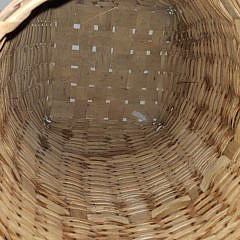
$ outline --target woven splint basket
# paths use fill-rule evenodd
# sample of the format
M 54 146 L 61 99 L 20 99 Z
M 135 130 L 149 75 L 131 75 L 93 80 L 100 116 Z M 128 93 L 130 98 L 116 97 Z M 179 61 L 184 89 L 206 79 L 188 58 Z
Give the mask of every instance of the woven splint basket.
M 33 0 L 13 0 L 0 14 L 0 240 L 183 240 L 236 240 L 240 239 L 240 88 L 240 3 L 236 0 L 66 0 L 59 1 Z

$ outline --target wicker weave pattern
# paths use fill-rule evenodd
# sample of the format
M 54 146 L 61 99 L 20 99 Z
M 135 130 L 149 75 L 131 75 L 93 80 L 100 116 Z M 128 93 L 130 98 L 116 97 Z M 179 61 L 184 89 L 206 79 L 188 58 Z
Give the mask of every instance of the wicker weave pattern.
M 97 7 L 86 0 L 84 4 L 71 2 L 61 9 L 57 9 L 52 15 L 56 24 L 54 40 L 54 48 L 52 60 L 54 66 L 50 86 L 48 103 L 52 109 L 51 116 L 52 120 L 63 119 L 89 119 L 106 120 L 133 121 L 139 120 L 131 113 L 136 112 L 142 113 L 145 122 L 152 122 L 159 114 L 159 104 L 158 100 L 168 81 L 167 73 L 171 71 L 168 65 L 170 38 L 173 29 L 175 18 L 170 16 L 165 9 L 153 5 L 145 6 L 140 4 L 123 2 L 105 4 L 101 7 Z M 62 17 L 65 11 L 66 17 Z
M 239 6 L 238 1 L 187 0 L 177 1 L 139 1 L 137 7 L 135 1 L 82 1 L 78 0 L 54 7 L 46 5 L 16 32 L 8 37 L 0 53 L 1 106 L 0 117 L 0 239 L 17 240 L 95 239 L 108 240 L 126 239 L 207 240 L 238 240 L 240 235 L 239 206 L 240 183 L 239 168 L 240 131 L 239 118 Z M 125 47 L 129 40 L 128 32 L 139 22 L 140 26 L 151 23 L 160 29 L 169 26 L 171 30 L 168 37 L 151 42 L 152 54 L 158 56 L 148 62 L 148 55 L 135 61 L 142 72 L 146 62 L 155 72 L 158 64 L 162 66 L 156 85 L 149 78 L 148 97 L 153 99 L 150 105 L 140 110 L 147 115 L 150 106 L 155 106 L 155 95 L 158 102 L 158 108 L 150 111 L 149 121 L 142 125 L 133 120 L 122 122 L 124 114 L 116 107 L 119 103 L 107 110 L 108 121 L 103 120 L 105 108 L 96 104 L 94 109 L 95 115 L 88 114 L 91 105 L 85 105 L 91 95 L 99 103 L 110 96 L 118 101 L 125 99 L 126 95 L 114 91 L 108 95 L 101 91 L 114 79 L 98 77 L 89 78 L 89 62 L 94 61 L 101 65 L 98 53 L 103 56 L 112 37 L 112 26 L 116 26 L 116 34 L 121 34 L 114 41 L 114 49 L 121 53 L 113 58 L 119 68 L 117 78 L 134 62 L 128 59 L 129 46 Z M 128 91 L 129 98 L 136 99 L 138 83 L 143 83 L 142 77 L 137 75 Z M 143 36 L 137 36 L 133 46 L 141 52 L 145 50 L 148 33 Z M 81 22 L 111 10 L 111 22 L 105 14 L 85 27 Z M 72 43 L 78 39 L 84 50 L 82 54 L 71 51 Z M 84 93 L 89 87 L 85 79 L 94 79 L 97 91 Z M 162 65 L 161 47 L 168 40 L 166 62 Z M 152 16 L 154 7 L 158 9 L 159 16 L 144 23 L 145 16 Z M 80 60 L 78 73 L 66 67 Z M 141 8 L 131 23 L 130 13 L 134 7 Z M 99 43 L 94 58 L 91 54 L 94 39 Z M 99 26 L 98 36 L 90 38 L 95 25 Z M 73 80 L 77 83 L 77 91 L 71 89 Z M 107 67 L 111 58 L 108 54 L 105 58 Z M 165 21 L 163 25 L 158 23 L 159 18 Z M 111 85 L 118 90 L 122 88 L 118 85 Z M 157 118 L 155 125 L 152 124 L 152 118 Z M 164 90 L 155 93 L 157 87 Z M 70 102 L 70 98 L 75 98 L 77 102 Z M 70 15 L 76 11 L 80 16 Z M 143 32 L 151 29 L 148 25 Z M 136 100 L 134 108 L 140 104 Z

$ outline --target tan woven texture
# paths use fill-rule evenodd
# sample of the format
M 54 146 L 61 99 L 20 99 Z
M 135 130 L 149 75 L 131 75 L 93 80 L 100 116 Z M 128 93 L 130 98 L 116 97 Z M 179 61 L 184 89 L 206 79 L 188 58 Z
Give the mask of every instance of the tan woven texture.
M 0 13 L 0 186 L 0 240 L 187 240 L 240 240 L 240 100 L 240 67 L 239 63 L 240 45 L 240 4 L 234 0 L 105 0 L 39 1 L 16 0 Z

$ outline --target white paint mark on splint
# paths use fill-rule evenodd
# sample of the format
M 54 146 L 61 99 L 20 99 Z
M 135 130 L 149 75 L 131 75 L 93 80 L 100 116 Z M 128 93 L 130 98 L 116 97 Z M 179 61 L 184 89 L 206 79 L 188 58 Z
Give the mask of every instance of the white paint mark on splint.
M 79 51 L 80 49 L 79 45 L 72 45 L 72 50 L 75 51 Z
M 92 48 L 92 52 L 95 53 L 96 53 L 96 49 L 97 51 L 96 46 L 93 46 Z
M 50 124 L 52 123 L 51 119 L 46 115 L 44 117 L 45 123 L 49 125 Z
M 151 37 L 153 34 L 153 30 L 149 30 L 149 33 L 148 33 Z
M 175 15 L 176 13 L 176 9 L 170 6 L 167 10 L 168 14 L 171 15 Z
M 80 67 L 77 65 L 71 65 L 71 69 L 78 69 Z
M 144 91 L 148 90 L 146 88 L 142 88 L 143 92 Z
M 127 122 L 127 118 L 125 116 L 122 120 L 123 122 Z
M 156 125 L 158 126 L 156 130 L 157 133 L 160 129 L 164 128 L 164 127 L 163 123 L 160 122 Z
M 133 28 L 132 30 L 132 34 L 136 34 L 136 28 Z
M 110 53 L 111 51 L 111 56 L 113 54 L 114 50 L 114 48 L 111 48 Z
M 93 84 L 89 84 L 89 88 L 95 88 L 95 85 Z
M 147 50 L 146 53 L 147 56 L 151 55 L 151 51 L 149 50 Z
M 115 33 L 116 31 L 116 27 L 114 25 L 112 28 L 112 32 Z
M 108 98 L 105 102 L 107 103 L 105 104 L 110 104 L 111 102 L 110 98 L 109 100 Z
M 125 100 L 125 104 L 127 105 L 129 103 L 128 100 Z
M 77 23 L 76 22 L 73 26 L 74 29 L 80 29 L 80 27 L 81 25 Z
M 146 122 L 147 120 L 145 116 L 141 113 L 136 111 L 134 111 L 133 110 L 132 115 L 138 119 L 138 120 Z
M 74 98 L 70 98 L 70 103 L 75 103 L 76 101 L 76 99 Z
M 109 68 L 109 73 L 112 73 L 113 71 L 113 69 L 111 68 Z
M 107 121 L 110 119 L 108 117 L 104 117 L 104 120 Z
M 148 70 L 144 70 L 144 74 L 148 74 Z
M 54 42 L 54 48 L 58 47 L 57 46 L 56 42 L 55 44 Z
M 133 55 L 134 54 L 134 50 L 132 48 L 130 51 L 130 55 Z
M 91 66 L 90 70 L 93 72 L 97 71 L 96 70 L 95 66 Z
M 132 70 L 130 68 L 128 71 L 129 74 L 132 74 Z
M 92 103 L 94 101 L 92 99 L 88 99 L 88 103 Z
M 164 55 L 163 54 L 163 51 L 160 51 L 160 56 Z
M 47 102 L 49 100 L 49 96 L 47 96 L 46 99 Z
M 155 105 L 159 104 L 158 103 L 158 101 L 155 101 Z
M 145 105 L 145 100 L 140 100 L 140 105 Z
M 94 25 L 94 31 L 98 31 L 99 30 L 99 26 L 98 25 Z
M 71 86 L 74 87 L 78 86 L 77 85 L 77 83 L 71 82 Z

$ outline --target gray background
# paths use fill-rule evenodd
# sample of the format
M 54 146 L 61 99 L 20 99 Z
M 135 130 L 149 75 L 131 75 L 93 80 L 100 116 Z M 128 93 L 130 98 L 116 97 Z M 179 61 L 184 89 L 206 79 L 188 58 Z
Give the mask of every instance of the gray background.
M 0 0 L 0 9 L 2 9 L 12 0 Z

